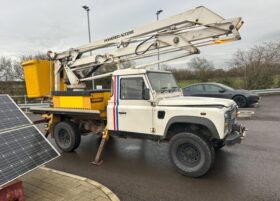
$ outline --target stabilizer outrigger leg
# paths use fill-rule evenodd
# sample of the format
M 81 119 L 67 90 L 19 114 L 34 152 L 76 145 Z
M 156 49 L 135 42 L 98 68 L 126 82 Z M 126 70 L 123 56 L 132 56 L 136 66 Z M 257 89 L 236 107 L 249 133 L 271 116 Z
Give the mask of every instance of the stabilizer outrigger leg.
M 109 138 L 109 134 L 107 126 L 106 127 L 104 130 L 102 137 L 102 139 L 99 146 L 97 153 L 95 157 L 95 159 L 92 163 L 91 161 L 91 164 L 96 165 L 100 165 L 104 162 L 101 159 L 106 143 L 107 142 Z

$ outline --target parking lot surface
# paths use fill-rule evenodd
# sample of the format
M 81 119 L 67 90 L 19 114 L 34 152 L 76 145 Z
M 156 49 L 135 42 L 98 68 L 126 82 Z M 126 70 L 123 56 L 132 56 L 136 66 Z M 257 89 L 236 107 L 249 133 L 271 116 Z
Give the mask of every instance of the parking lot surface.
M 104 162 L 101 166 L 96 166 L 89 164 L 94 158 L 98 145 L 99 141 L 98 137 L 91 135 L 83 137 L 81 145 L 74 153 L 63 153 L 60 158 L 48 164 L 48 167 L 89 178 L 94 180 L 103 184 L 115 192 L 120 199 L 126 201 L 164 201 L 207 200 L 211 201 L 228 200 L 234 201 L 244 200 L 257 201 L 259 200 L 280 201 L 280 195 L 280 96 L 268 96 L 262 98 L 260 104 L 255 113 L 250 119 L 241 121 L 249 129 L 245 140 L 242 144 L 231 147 L 226 147 L 216 153 L 216 158 L 215 163 L 212 169 L 208 174 L 201 178 L 196 179 L 185 177 L 177 173 L 170 162 L 168 154 L 168 144 L 165 143 L 161 144 L 146 140 L 112 138 L 107 145 L 103 158 Z

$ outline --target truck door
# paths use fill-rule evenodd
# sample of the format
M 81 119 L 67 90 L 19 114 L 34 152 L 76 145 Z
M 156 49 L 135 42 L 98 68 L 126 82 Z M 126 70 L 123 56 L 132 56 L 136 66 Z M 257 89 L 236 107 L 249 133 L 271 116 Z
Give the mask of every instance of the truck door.
M 114 130 L 121 131 L 131 132 L 136 133 L 143 133 L 147 134 L 150 133 L 153 126 L 152 115 L 152 108 L 151 103 L 143 98 L 144 90 L 147 86 L 146 82 L 143 75 L 131 76 L 114 76 L 114 90 L 115 106 L 113 107 L 113 111 L 114 119 L 113 117 Z

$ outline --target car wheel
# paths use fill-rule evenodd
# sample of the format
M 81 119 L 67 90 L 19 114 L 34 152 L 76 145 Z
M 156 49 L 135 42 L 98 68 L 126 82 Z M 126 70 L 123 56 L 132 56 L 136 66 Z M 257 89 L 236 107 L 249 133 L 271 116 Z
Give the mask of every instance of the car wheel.
M 81 136 L 78 127 L 75 123 L 69 121 L 65 122 L 61 122 L 57 123 L 54 127 L 54 131 L 53 136 L 54 134 L 55 141 L 57 145 L 62 151 L 67 152 L 71 152 L 75 150 L 79 146 L 81 141 Z
M 180 133 L 171 138 L 169 152 L 171 160 L 177 171 L 186 176 L 194 177 L 198 177 L 202 176 L 208 172 L 212 165 L 214 160 L 215 154 L 213 147 L 207 140 L 200 136 L 192 133 Z
M 247 99 L 243 96 L 238 95 L 234 97 L 233 98 L 234 102 L 235 101 L 238 106 L 238 107 L 243 108 L 247 106 Z

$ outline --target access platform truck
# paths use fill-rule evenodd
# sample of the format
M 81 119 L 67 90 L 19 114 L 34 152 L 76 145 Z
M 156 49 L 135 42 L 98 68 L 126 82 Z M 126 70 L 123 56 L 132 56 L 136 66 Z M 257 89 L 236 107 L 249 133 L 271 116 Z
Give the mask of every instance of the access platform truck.
M 184 97 L 172 73 L 162 70 L 154 70 L 159 64 L 199 53 L 199 47 L 227 42 L 241 39 L 238 31 L 244 22 L 239 18 L 225 19 L 204 7 L 199 7 L 142 27 L 76 48 L 70 49 L 61 53 L 48 52 L 49 60 L 32 60 L 23 63 L 28 96 L 32 98 L 48 97 L 51 101 L 51 106 L 46 108 L 31 108 L 32 112 L 42 114 L 47 123 L 46 130 L 46 136 L 50 135 L 54 138 L 57 145 L 62 151 L 69 152 L 77 149 L 81 141 L 81 136 L 89 133 L 102 134 L 102 139 L 93 164 L 100 164 L 103 149 L 110 135 L 121 137 L 130 137 L 155 140 L 161 142 L 169 142 L 169 152 L 171 160 L 177 170 L 184 175 L 194 177 L 199 177 L 205 174 L 214 163 L 215 151 L 226 145 L 232 145 L 241 142 L 245 135 L 245 128 L 236 121 L 238 108 L 234 101 L 230 100 L 200 97 Z M 87 90 L 86 82 L 107 77 L 111 77 L 111 90 L 97 89 Z M 154 58 L 159 53 L 163 59 L 147 63 L 140 62 L 146 58 Z M 124 69 L 123 64 L 129 61 L 136 61 L 136 66 Z M 101 69 L 109 66 L 115 69 L 111 72 L 99 73 Z

